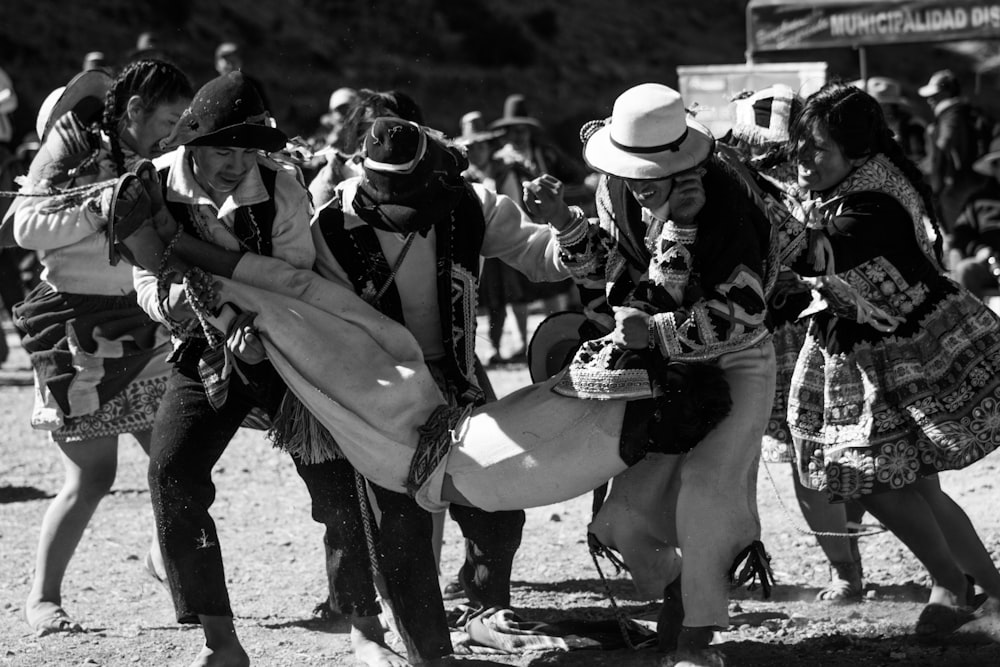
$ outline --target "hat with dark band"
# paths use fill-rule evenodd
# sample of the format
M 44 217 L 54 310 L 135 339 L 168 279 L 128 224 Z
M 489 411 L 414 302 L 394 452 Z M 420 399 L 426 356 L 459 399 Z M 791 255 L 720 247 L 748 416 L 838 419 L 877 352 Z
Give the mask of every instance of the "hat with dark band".
M 587 136 L 584 148 L 584 160 L 596 170 L 616 177 L 639 180 L 658 180 L 695 167 L 708 158 L 714 150 L 714 139 L 710 131 L 688 113 L 678 92 L 662 84 L 646 83 L 627 90 L 616 99 L 611 118 Z

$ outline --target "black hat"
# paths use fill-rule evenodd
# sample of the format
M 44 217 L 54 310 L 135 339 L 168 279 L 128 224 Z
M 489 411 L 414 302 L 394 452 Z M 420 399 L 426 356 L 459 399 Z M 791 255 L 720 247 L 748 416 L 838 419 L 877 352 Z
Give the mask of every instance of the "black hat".
M 212 146 L 250 148 L 273 152 L 285 147 L 288 138 L 283 132 L 267 124 L 269 116 L 254 85 L 238 70 L 214 78 L 198 90 L 188 108 L 184 111 L 164 145 L 169 149 L 180 145 L 195 146 Z
M 424 128 L 413 122 L 394 117 L 382 117 L 376 119 L 364 139 L 364 174 L 359 187 L 359 196 L 355 203 L 360 216 L 375 226 L 386 226 L 396 231 L 413 230 L 426 227 L 457 204 L 458 196 L 465 188 L 460 174 L 469 164 L 455 149 L 447 147 L 438 139 L 430 136 Z

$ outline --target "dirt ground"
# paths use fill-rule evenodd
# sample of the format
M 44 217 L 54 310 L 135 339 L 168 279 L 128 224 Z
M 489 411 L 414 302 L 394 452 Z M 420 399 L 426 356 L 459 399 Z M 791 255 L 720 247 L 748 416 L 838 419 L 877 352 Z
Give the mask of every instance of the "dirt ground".
M 85 633 L 35 638 L 24 620 L 23 605 L 30 583 L 38 526 L 49 499 L 62 484 L 61 464 L 46 437 L 27 426 L 33 396 L 27 362 L 8 329 L 14 351 L 0 373 L 0 637 L 0 666 L 52 666 L 187 665 L 202 643 L 198 628 L 176 625 L 168 594 L 142 568 L 152 523 L 142 450 L 130 440 L 121 447 L 117 482 L 95 516 L 66 575 L 63 606 L 86 627 Z M 927 579 L 922 568 L 898 541 L 887 533 L 865 538 L 861 544 L 868 585 L 867 599 L 859 604 L 840 606 L 811 602 L 828 575 L 826 565 L 795 506 L 790 467 L 773 465 L 761 468 L 759 494 L 765 544 L 771 553 L 778 584 L 770 601 L 744 591 L 733 591 L 732 626 L 717 637 L 731 664 L 823 667 L 893 665 L 977 666 L 1000 665 L 1000 647 L 981 624 L 940 645 L 918 645 L 910 632 L 926 596 Z M 290 461 L 257 432 L 241 432 L 216 467 L 217 498 L 213 513 L 219 528 L 238 632 L 256 666 L 352 665 L 346 622 L 313 619 L 310 611 L 326 593 L 320 527 L 310 520 L 308 496 Z M 585 543 L 591 498 L 583 497 L 555 505 L 528 510 L 523 542 L 515 562 L 512 592 L 514 610 L 529 620 L 610 619 L 613 615 Z M 943 476 L 943 485 L 967 510 L 996 561 L 1000 559 L 1000 459 L 996 455 L 964 471 Z M 457 665 L 657 666 L 663 657 L 651 649 L 458 656 Z M 655 618 L 656 604 L 636 598 L 629 579 L 602 562 L 617 603 L 630 616 Z M 454 523 L 447 522 L 442 567 L 445 574 L 456 572 L 461 560 L 461 539 Z M 529 381 L 524 365 L 490 372 L 502 394 Z

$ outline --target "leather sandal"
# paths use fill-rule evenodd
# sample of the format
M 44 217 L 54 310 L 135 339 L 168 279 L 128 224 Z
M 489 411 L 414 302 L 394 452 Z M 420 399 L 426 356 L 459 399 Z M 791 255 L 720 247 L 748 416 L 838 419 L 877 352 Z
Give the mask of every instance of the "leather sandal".
M 830 562 L 831 579 L 829 584 L 818 592 L 815 599 L 824 602 L 856 602 L 862 598 L 864 590 L 862 566 L 860 562 Z
M 35 618 L 27 618 L 28 622 L 37 637 L 43 637 L 50 634 L 63 633 L 72 633 L 83 632 L 81 625 L 75 621 L 59 606 L 54 606 L 50 611 Z

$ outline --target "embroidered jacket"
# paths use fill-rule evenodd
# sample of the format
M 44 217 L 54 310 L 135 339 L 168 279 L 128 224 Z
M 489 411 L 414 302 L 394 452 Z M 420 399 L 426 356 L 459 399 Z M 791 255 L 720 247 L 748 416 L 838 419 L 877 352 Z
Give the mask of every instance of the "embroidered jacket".
M 548 226 L 531 222 L 510 198 L 492 192 L 479 184 L 470 184 L 456 208 L 435 223 L 425 239 L 417 235 L 415 243 L 433 243 L 435 285 L 406 285 L 407 291 L 436 291 L 446 373 L 461 402 L 480 402 L 484 398 L 475 377 L 475 340 L 479 270 L 482 257 L 495 257 L 516 268 L 534 281 L 565 279 L 569 275 L 558 258 L 554 234 Z M 363 298 L 388 316 L 408 326 L 403 314 L 406 308 L 385 253 L 380 235 L 390 234 L 376 229 L 356 215 L 353 203 L 360 179 L 354 178 L 339 184 L 336 198 L 318 211 L 312 223 L 317 252 L 316 271 L 325 277 L 350 286 Z M 401 267 L 420 258 L 411 253 L 403 260 Z M 375 297 L 384 288 L 381 298 Z
M 648 229 L 642 218 L 642 210 L 621 179 L 604 176 L 597 192 L 599 223 L 590 225 L 584 236 L 561 245 L 562 258 L 577 280 L 604 280 L 610 306 L 632 306 L 651 314 L 652 348 L 664 358 L 681 361 L 705 361 L 758 344 L 767 337 L 765 291 L 769 228 L 765 216 L 748 198 L 736 179 L 715 158 L 708 163 L 704 182 L 707 200 L 693 227 L 680 227 L 669 221 L 652 223 Z

